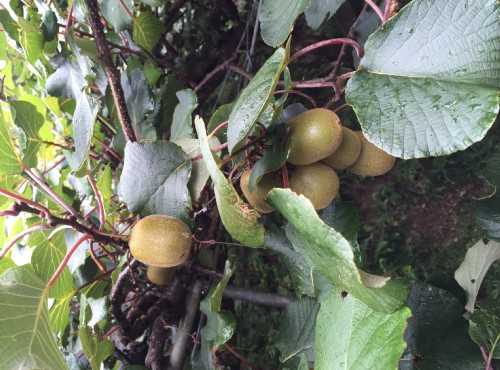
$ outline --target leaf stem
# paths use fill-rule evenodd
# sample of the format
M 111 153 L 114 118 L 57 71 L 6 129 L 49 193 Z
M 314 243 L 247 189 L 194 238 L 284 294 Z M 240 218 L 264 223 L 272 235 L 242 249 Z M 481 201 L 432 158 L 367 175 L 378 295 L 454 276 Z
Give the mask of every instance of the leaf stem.
M 51 229 L 54 227 L 47 225 L 37 225 L 29 228 L 21 232 L 14 237 L 3 249 L 0 254 L 0 259 L 2 259 L 15 244 L 21 239 L 25 236 L 36 231 L 43 230 Z
M 338 38 L 334 39 L 331 39 L 318 42 L 308 46 L 302 49 L 291 56 L 286 64 L 288 65 L 301 56 L 316 49 L 327 46 L 339 44 L 347 44 L 352 46 L 356 51 L 359 58 L 361 59 L 364 55 L 364 51 L 360 44 L 354 40 L 347 38 Z
M 100 231 L 102 231 L 105 223 L 105 212 L 103 203 L 99 190 L 96 185 L 93 179 L 91 174 L 87 171 L 87 177 L 90 184 L 95 194 L 100 220 L 99 232 Z
M 375 12 L 380 19 L 382 23 L 385 23 L 386 20 L 384 15 L 378 6 L 371 0 L 365 0 L 365 1 Z M 391 0 L 386 0 L 389 5 L 390 1 Z
M 23 170 L 30 178 L 34 180 L 37 185 L 42 189 L 58 204 L 67 211 L 74 217 L 78 217 L 78 212 L 70 205 L 66 202 L 47 185 L 47 184 L 25 165 L 23 165 Z
M 92 235 L 86 233 L 81 237 L 80 237 L 67 253 L 63 260 L 54 274 L 48 283 L 48 286 L 51 287 L 55 282 L 60 275 L 63 270 L 66 266 L 68 262 L 72 255 L 76 250 L 84 241 L 92 239 Z
M 278 90 L 273 93 L 276 94 L 281 94 L 286 93 L 295 94 L 303 97 L 307 99 L 312 104 L 314 108 L 317 108 L 317 104 L 314 99 L 310 96 L 300 91 L 298 91 L 291 89 L 287 89 L 283 90 Z

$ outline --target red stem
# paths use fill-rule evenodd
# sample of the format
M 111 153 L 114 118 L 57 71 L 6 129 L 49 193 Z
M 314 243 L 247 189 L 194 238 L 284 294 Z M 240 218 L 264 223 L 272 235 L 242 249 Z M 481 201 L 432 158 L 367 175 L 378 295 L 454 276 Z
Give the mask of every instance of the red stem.
M 31 233 L 36 231 L 43 230 L 52 229 L 52 227 L 47 225 L 37 225 L 29 228 L 23 231 L 14 237 L 4 248 L 1 252 L 0 255 L 0 259 L 4 257 L 13 246 L 21 239 L 25 236 Z
M 279 90 L 274 92 L 274 94 L 278 94 L 285 93 L 295 94 L 303 97 L 307 99 L 312 104 L 314 108 L 317 108 L 317 105 L 314 99 L 308 95 L 300 91 L 293 90 L 289 89 L 285 89 L 287 90 Z
M 378 6 L 371 0 L 365 0 L 365 1 L 375 12 L 380 19 L 383 24 L 386 21 L 384 15 Z M 390 1 L 391 0 L 387 0 L 388 5 Z
M 34 202 L 19 195 L 17 195 L 13 193 L 11 193 L 6 190 L 0 188 L 0 194 L 23 203 L 25 203 L 41 211 L 44 214 L 40 216 L 49 219 L 51 215 L 50 212 L 47 208 L 40 204 L 36 202 Z
M 100 271 L 104 273 L 106 270 L 102 264 L 99 260 L 94 251 L 93 246 L 94 243 L 90 242 L 89 249 L 90 255 L 93 260 L 96 264 Z
M 282 171 L 282 176 L 283 180 L 284 188 L 289 188 L 289 181 L 288 170 L 285 164 L 281 167 Z
M 339 44 L 347 44 L 352 46 L 356 51 L 359 58 L 361 59 L 364 55 L 364 51 L 362 47 L 355 41 L 351 39 L 347 38 L 337 38 L 335 39 L 330 39 L 315 43 L 304 48 L 297 52 L 289 58 L 287 64 L 289 64 L 299 57 L 315 49 L 327 46 Z
M 134 22 L 136 21 L 135 17 L 134 16 L 130 11 L 126 5 L 123 0 L 120 0 L 120 2 L 123 7 Z
M 228 121 L 225 121 L 220 124 L 209 134 L 207 138 L 208 140 L 212 137 L 213 137 L 216 132 L 223 127 L 227 125 L 228 125 Z
M 100 143 L 102 147 L 103 147 L 114 157 L 120 162 L 122 162 L 122 159 L 120 155 L 97 137 L 95 136 L 94 135 L 94 139 Z
M 334 110 L 332 111 L 335 113 L 348 106 L 349 106 L 349 104 L 345 103 L 341 105 Z
M 95 194 L 96 199 L 99 213 L 100 221 L 99 231 L 102 231 L 104 226 L 105 220 L 105 212 L 103 202 L 98 189 L 90 173 L 87 173 L 87 177 L 92 188 Z
M 71 26 L 71 25 L 73 18 L 74 0 L 71 4 L 70 9 L 69 9 L 66 23 L 65 32 L 68 32 Z
M 213 152 L 217 152 L 227 147 L 228 145 L 227 141 L 226 143 L 221 144 L 221 145 L 216 147 L 210 150 Z M 190 159 L 193 161 L 198 160 L 204 157 L 200 154 Z
M 92 239 L 92 235 L 86 233 L 82 236 L 78 240 L 67 253 L 63 260 L 54 274 L 48 283 L 48 286 L 51 287 L 55 282 L 67 264 L 72 255 L 76 250 L 84 241 Z

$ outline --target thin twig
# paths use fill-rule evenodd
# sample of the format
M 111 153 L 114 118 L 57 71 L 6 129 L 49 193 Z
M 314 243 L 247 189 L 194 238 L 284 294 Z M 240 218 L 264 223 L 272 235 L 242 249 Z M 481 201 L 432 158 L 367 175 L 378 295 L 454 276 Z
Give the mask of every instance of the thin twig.
M 255 370 L 261 370 L 261 368 L 248 360 L 230 346 L 229 344 L 225 343 L 224 346 L 228 351 L 236 357 L 243 363 L 251 368 Z
M 297 52 L 288 59 L 287 65 L 291 63 L 296 59 L 305 54 L 319 48 L 332 45 L 343 44 L 347 44 L 352 46 L 356 51 L 359 58 L 362 58 L 364 54 L 364 50 L 355 40 L 347 38 L 337 38 L 335 39 L 331 39 L 318 42 L 308 46 L 304 48 Z
M 204 77 L 202 81 L 201 80 L 194 89 L 194 93 L 198 93 L 203 86 L 212 78 L 217 74 L 222 71 L 224 70 L 234 61 L 235 57 L 234 56 L 229 59 L 215 67 L 215 68 Z
M 382 14 L 382 12 L 378 6 L 371 0 L 365 0 L 365 1 L 375 12 L 382 22 L 383 24 L 385 21 L 384 14 Z M 389 0 L 388 0 L 386 1 L 391 1 Z
M 286 93 L 295 94 L 303 97 L 307 99 L 312 104 L 314 108 L 317 108 L 317 105 L 314 99 L 310 96 L 300 91 L 299 91 L 288 89 L 284 90 L 278 90 L 273 93 L 275 94 L 279 94 Z

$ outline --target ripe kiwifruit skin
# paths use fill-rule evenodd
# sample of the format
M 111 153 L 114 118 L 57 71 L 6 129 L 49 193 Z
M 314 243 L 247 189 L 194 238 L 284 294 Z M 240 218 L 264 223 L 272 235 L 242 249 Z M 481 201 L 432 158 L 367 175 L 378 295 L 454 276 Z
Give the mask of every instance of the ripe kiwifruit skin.
M 354 164 L 357 160 L 361 152 L 361 142 L 357 134 L 353 131 L 345 127 L 343 129 L 343 139 L 341 144 L 337 150 L 332 154 L 328 157 L 321 161 L 334 169 L 339 169 L 337 170 L 345 169 Z
M 283 187 L 282 177 L 275 173 L 268 173 L 264 175 L 260 181 L 255 187 L 253 192 L 250 192 L 249 186 L 249 182 L 251 170 L 247 170 L 242 174 L 240 181 L 240 186 L 244 195 L 250 204 L 258 211 L 262 213 L 269 213 L 274 211 L 275 209 L 268 204 L 265 200 L 270 190 L 277 187 Z
M 336 196 L 338 194 L 339 186 L 339 179 L 335 171 L 326 165 L 321 163 L 314 163 L 314 164 L 303 166 L 297 166 L 290 177 L 289 182 L 290 189 L 298 194 L 302 194 L 310 200 L 316 210 L 322 209 L 328 206 Z
M 172 267 L 170 268 L 166 268 L 154 266 L 148 266 L 147 271 L 147 276 L 149 281 L 154 284 L 161 285 L 166 285 L 170 283 L 175 273 L 176 269 Z
M 377 176 L 385 174 L 393 168 L 396 158 L 392 156 L 368 141 L 361 131 L 354 131 L 360 140 L 362 145 L 360 156 L 356 162 L 351 166 L 346 169 L 355 174 L 365 176 Z
M 335 113 L 329 110 L 321 108 L 317 108 L 301 113 L 288 122 L 289 126 L 288 136 L 291 140 L 291 144 L 290 153 L 287 162 L 296 165 L 308 165 L 319 161 L 327 157 L 335 151 L 341 145 L 343 132 L 339 117 Z
M 142 219 L 135 224 L 131 232 L 129 243 L 130 252 L 134 258 L 150 266 L 165 267 L 177 266 L 186 260 L 189 254 L 192 240 L 192 235 L 188 226 L 183 222 L 176 218 L 164 215 L 151 215 Z

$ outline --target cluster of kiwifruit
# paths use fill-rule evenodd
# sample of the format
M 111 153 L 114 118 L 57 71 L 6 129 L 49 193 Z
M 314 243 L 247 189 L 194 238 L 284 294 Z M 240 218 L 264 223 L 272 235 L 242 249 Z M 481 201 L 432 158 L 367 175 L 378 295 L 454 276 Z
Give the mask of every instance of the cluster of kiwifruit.
M 378 176 L 386 173 L 394 166 L 395 158 L 377 147 L 366 139 L 361 131 L 353 131 L 342 126 L 339 117 L 332 111 L 321 108 L 304 111 L 288 122 L 289 128 L 288 137 L 291 141 L 290 153 L 287 162 L 295 167 L 290 170 L 289 186 L 292 191 L 305 196 L 310 200 L 316 210 L 322 209 L 328 206 L 337 195 L 339 188 L 339 180 L 335 170 L 346 169 L 355 174 L 365 176 Z M 268 213 L 275 210 L 265 200 L 270 190 L 277 187 L 282 188 L 283 184 L 281 172 L 266 173 L 251 193 L 249 187 L 250 170 L 246 170 L 241 177 L 240 186 L 249 203 L 257 210 L 262 213 Z

